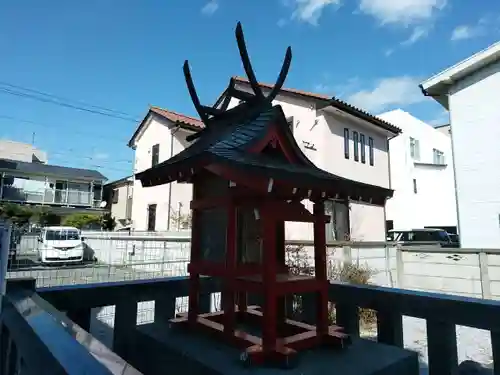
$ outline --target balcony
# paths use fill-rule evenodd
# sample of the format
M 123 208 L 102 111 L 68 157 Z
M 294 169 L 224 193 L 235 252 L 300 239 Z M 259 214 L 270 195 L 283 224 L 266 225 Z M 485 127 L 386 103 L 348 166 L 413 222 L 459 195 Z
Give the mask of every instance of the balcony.
M 94 194 L 89 192 L 76 190 L 48 189 L 31 190 L 10 186 L 4 186 L 2 193 L 1 200 L 15 202 L 52 205 L 71 206 L 78 206 L 98 208 L 101 200 L 95 199 Z
M 179 359 L 168 355 L 168 351 L 152 339 L 152 334 L 186 305 L 179 297 L 187 296 L 188 281 L 184 276 L 151 280 L 141 280 L 94 284 L 64 286 L 35 289 L 34 279 L 9 280 L 6 294 L 3 299 L 0 373 L 8 375 L 23 373 L 34 374 L 162 374 L 168 369 L 182 368 Z M 495 301 L 373 286 L 333 283 L 330 287 L 330 300 L 335 302 L 336 324 L 343 326 L 357 341 L 372 347 L 377 346 L 390 353 L 390 347 L 403 347 L 403 315 L 427 320 L 428 368 L 419 370 L 433 375 L 458 374 L 456 327 L 458 324 L 490 331 L 495 374 L 500 374 L 500 302 Z M 111 349 L 105 347 L 89 333 L 91 322 L 91 308 L 115 305 L 115 313 Z M 375 310 L 377 319 L 376 336 L 372 341 L 360 338 L 359 307 Z M 208 277 L 202 280 L 201 311 L 212 311 L 218 307 L 215 296 L 220 290 L 218 283 Z M 286 310 L 293 313 L 295 319 L 314 324 L 315 317 L 314 304 L 307 299 L 311 296 L 301 296 L 302 311 Z M 144 322 L 138 325 L 138 303 L 154 300 L 154 315 L 150 322 Z M 182 367 L 185 374 L 195 373 L 192 368 Z M 351 365 L 354 370 L 357 365 L 355 360 Z M 360 353 L 359 358 L 369 358 Z M 419 372 L 416 367 L 411 375 Z

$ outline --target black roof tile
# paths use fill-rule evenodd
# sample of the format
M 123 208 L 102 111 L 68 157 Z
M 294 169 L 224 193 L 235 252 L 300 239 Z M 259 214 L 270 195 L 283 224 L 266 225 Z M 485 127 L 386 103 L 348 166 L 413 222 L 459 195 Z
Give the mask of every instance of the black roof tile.
M 94 180 L 103 181 L 107 180 L 107 178 L 99 172 L 95 170 L 65 167 L 47 164 L 25 162 L 6 159 L 0 159 L 0 171 L 9 172 L 19 172 L 24 174 L 28 174 L 42 176 L 51 176 L 72 179 Z

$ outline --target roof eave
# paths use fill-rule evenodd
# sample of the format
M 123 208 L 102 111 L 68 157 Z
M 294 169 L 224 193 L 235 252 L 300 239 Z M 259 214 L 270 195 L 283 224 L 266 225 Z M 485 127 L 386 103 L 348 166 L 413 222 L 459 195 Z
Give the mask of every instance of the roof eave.
M 366 113 L 336 98 L 324 98 L 311 96 L 304 93 L 292 91 L 286 89 L 282 89 L 279 95 L 286 95 L 304 98 L 313 102 L 322 104 L 318 108 L 325 108 L 329 106 L 335 107 L 351 115 L 368 122 L 374 125 L 382 128 L 395 136 L 402 132 L 400 129 L 391 124 L 381 121 L 374 116 L 368 113 Z M 248 81 L 242 81 L 232 76 L 228 88 L 235 85 L 236 83 L 241 84 L 249 85 Z M 226 90 L 219 99 L 225 95 L 227 88 Z M 266 85 L 262 87 L 269 89 Z
M 149 116 L 158 116 L 172 122 L 171 120 L 165 117 L 160 114 L 149 109 L 148 113 L 146 115 L 137 128 L 132 137 L 129 141 L 127 145 L 134 150 L 136 149 L 135 142 L 146 122 Z M 201 129 L 193 125 L 180 121 L 174 121 L 174 125 L 188 131 L 197 132 L 201 130 Z
M 335 98 L 334 98 L 329 101 L 328 105 L 344 112 L 351 116 L 353 116 L 364 121 L 365 121 L 382 129 L 394 136 L 401 134 L 402 130 L 399 128 L 385 121 L 383 121 L 368 113 L 359 110 L 354 107 Z
M 498 42 L 485 49 L 463 60 L 422 82 L 420 86 L 427 92 L 432 95 L 442 95 L 447 93 L 449 87 L 458 81 L 472 74 L 490 64 L 500 60 L 500 42 Z

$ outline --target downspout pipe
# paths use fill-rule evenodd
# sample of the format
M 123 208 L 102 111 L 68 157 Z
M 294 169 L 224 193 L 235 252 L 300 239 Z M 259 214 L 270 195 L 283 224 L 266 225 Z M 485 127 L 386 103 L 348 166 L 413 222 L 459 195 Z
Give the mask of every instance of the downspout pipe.
M 171 209 L 172 193 L 172 183 L 170 183 L 169 186 L 167 216 L 167 230 L 170 231 L 171 227 L 171 213 L 172 207 Z M 176 122 L 176 127 L 171 131 L 170 148 L 170 159 L 174 154 L 173 150 L 174 142 L 174 137 L 176 133 L 180 130 L 180 124 Z

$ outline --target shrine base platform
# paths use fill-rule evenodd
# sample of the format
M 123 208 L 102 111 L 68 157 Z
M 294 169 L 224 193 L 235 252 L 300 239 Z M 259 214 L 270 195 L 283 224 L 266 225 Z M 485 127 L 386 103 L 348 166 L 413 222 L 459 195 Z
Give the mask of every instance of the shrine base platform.
M 347 349 L 343 350 L 327 349 L 316 349 L 300 353 L 297 364 L 294 368 L 288 369 L 254 366 L 245 367 L 240 359 L 241 351 L 226 344 L 222 341 L 199 334 L 171 328 L 167 323 L 152 323 L 146 325 L 138 326 L 136 347 L 141 353 L 135 353 L 137 359 L 145 365 L 144 369 L 149 369 L 143 374 L 173 374 L 180 373 L 188 375 L 270 375 L 284 374 L 291 375 L 314 375 L 337 374 L 362 375 L 419 375 L 418 353 L 362 339 L 353 339 L 352 345 Z

